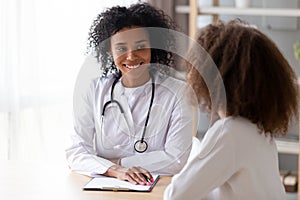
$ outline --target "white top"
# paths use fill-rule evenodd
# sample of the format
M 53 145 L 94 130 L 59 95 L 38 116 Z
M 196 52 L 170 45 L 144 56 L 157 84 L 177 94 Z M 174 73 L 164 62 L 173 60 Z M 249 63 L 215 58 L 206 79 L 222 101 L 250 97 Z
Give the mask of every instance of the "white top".
M 283 186 L 280 179 L 278 164 L 278 156 L 275 141 L 263 133 L 259 133 L 256 125 L 244 118 L 239 117 L 235 118 L 229 117 L 222 120 L 218 120 L 207 132 L 202 142 L 198 153 L 192 160 L 188 162 L 181 172 L 173 177 L 171 183 L 166 189 L 164 193 L 164 199 L 180 200 L 185 199 L 193 200 L 198 199 L 247 200 L 270 200 L 280 200 L 285 199 L 285 194 Z
M 122 116 L 119 108 L 116 103 L 109 104 L 106 109 L 103 122 L 102 135 L 101 132 L 101 114 L 105 103 L 111 100 L 111 87 L 115 78 L 111 76 L 107 78 L 98 78 L 93 81 L 88 91 L 79 99 L 74 111 L 74 130 L 72 134 L 72 144 L 66 151 L 67 160 L 72 170 L 83 173 L 96 174 L 102 174 L 106 172 L 108 168 L 115 164 L 108 159 L 121 159 L 121 165 L 125 167 L 140 166 L 148 170 L 153 173 L 172 175 L 179 172 L 187 161 L 192 145 L 192 131 L 193 109 L 189 101 L 186 92 L 186 84 L 182 81 L 170 77 L 166 78 L 160 74 L 155 76 L 155 94 L 148 124 L 144 138 L 148 145 L 147 151 L 143 153 L 139 153 L 134 150 L 134 143 L 141 139 L 149 106 L 152 93 L 152 81 L 134 89 L 126 89 L 126 95 L 121 80 L 115 85 L 113 98 L 119 102 L 124 110 L 126 117 Z

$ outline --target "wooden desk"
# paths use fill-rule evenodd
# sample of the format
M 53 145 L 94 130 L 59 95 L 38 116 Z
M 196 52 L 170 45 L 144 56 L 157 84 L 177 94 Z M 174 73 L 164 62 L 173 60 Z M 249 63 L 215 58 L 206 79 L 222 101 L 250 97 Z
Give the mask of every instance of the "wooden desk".
M 90 179 L 89 177 L 70 172 L 65 163 L 39 163 L 14 161 L 0 161 L 0 199 L 7 200 L 20 200 L 18 199 L 27 200 L 71 200 L 112 200 L 116 199 L 133 200 L 156 200 L 163 199 L 163 194 L 164 190 L 171 180 L 171 177 L 161 177 L 154 188 L 150 193 L 134 192 L 121 192 L 99 191 L 83 191 L 82 188 Z

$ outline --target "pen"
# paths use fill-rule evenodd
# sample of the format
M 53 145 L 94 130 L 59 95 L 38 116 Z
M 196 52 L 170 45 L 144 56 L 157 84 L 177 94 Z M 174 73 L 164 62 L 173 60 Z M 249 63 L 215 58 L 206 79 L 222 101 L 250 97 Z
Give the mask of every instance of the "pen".
M 152 183 L 152 182 L 149 177 L 144 174 L 143 173 L 144 178 L 148 181 L 146 182 Z

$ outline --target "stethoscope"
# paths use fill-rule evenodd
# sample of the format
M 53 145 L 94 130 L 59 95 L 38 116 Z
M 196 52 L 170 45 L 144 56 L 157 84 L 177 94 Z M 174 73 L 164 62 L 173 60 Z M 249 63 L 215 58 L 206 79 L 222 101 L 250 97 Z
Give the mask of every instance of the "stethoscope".
M 139 153 L 142 153 L 146 151 L 148 147 L 148 145 L 144 138 L 145 137 L 146 129 L 148 124 L 149 118 L 151 111 L 152 106 L 155 92 L 155 84 L 152 77 L 151 76 L 152 82 L 152 93 L 150 103 L 148 110 L 147 116 L 145 122 L 141 139 L 135 142 L 134 147 L 135 151 Z M 106 102 L 103 107 L 102 113 L 101 116 L 101 128 L 103 124 L 103 120 L 105 112 L 105 111 L 108 105 L 114 103 L 119 107 L 121 114 L 125 115 L 124 114 L 124 110 L 119 102 L 113 98 L 113 92 L 116 84 L 119 80 L 121 76 L 118 76 L 114 81 L 111 87 L 111 100 Z

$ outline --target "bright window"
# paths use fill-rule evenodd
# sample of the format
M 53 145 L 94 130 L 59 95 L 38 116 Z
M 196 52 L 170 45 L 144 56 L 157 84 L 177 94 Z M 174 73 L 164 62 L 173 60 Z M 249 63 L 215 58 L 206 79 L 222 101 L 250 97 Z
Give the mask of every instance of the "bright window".
M 76 78 L 85 58 L 88 32 L 93 19 L 106 7 L 114 5 L 129 5 L 137 0 L 118 0 L 0 0 L 0 7 L 0 123 L 0 159 L 18 159 L 33 160 L 40 159 L 63 160 L 67 141 L 72 130 L 72 97 Z

